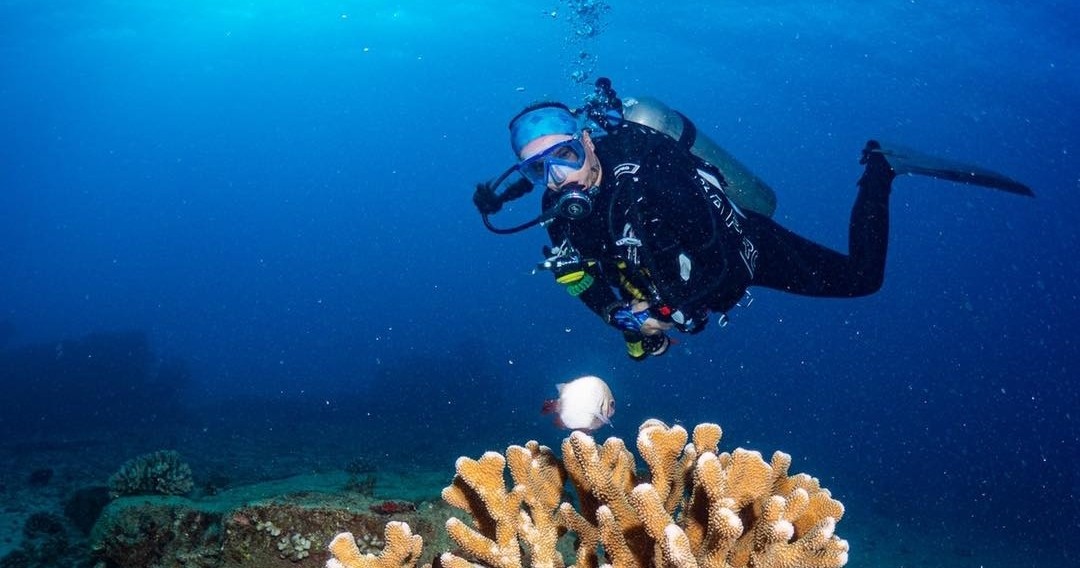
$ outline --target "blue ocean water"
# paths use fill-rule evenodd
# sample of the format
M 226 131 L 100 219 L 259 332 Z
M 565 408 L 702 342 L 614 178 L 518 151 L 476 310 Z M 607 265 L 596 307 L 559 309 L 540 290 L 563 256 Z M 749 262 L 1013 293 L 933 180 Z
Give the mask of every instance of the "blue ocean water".
M 1080 9 L 1072 2 L 906 0 L 807 2 L 564 2 L 132 1 L 48 3 L 6 0 L 0 4 L 0 343 L 6 351 L 0 426 L 4 444 L 93 439 L 130 447 L 220 447 L 194 459 L 242 477 L 255 466 L 226 450 L 240 445 L 264 448 L 265 462 L 339 468 L 351 458 L 452 469 L 453 458 L 535 439 L 554 446 L 563 435 L 537 409 L 559 383 L 582 374 L 599 374 L 611 384 L 618 406 L 611 434 L 631 439 L 645 417 L 680 423 L 718 422 L 727 432 L 721 446 L 791 452 L 795 470 L 815 474 L 849 509 L 838 533 L 868 525 L 895 527 L 852 548 L 852 565 L 869 564 L 875 540 L 936 552 L 942 566 L 1064 566 L 1078 563 L 1080 427 L 1078 267 L 1080 44 L 1075 35 Z M 504 238 L 486 232 L 470 200 L 473 186 L 511 164 L 505 122 L 525 104 L 547 98 L 577 104 L 598 75 L 610 76 L 621 94 L 652 94 L 680 110 L 777 190 L 781 223 L 812 239 L 843 250 L 864 140 L 874 136 L 1003 171 L 1035 188 L 1036 200 L 926 178 L 902 178 L 895 183 L 890 252 L 884 289 L 863 300 L 822 300 L 757 290 L 726 326 L 685 338 L 665 357 L 638 364 L 627 359 L 620 339 L 535 267 L 546 237 L 539 229 Z M 539 204 L 525 199 L 509 215 L 529 216 Z M 994 556 L 1004 542 L 1015 557 Z

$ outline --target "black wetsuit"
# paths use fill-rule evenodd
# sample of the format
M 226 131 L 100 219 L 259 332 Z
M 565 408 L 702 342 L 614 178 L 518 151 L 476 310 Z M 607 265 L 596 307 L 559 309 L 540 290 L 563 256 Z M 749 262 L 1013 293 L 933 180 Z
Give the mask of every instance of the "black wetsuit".
M 743 296 L 749 286 L 761 286 L 809 296 L 850 297 L 871 294 L 881 287 L 887 250 L 889 214 L 888 199 L 893 175 L 888 166 L 870 167 L 859 182 L 859 192 L 852 210 L 849 232 L 849 254 L 844 255 L 796 235 L 768 217 L 736 207 L 725 194 L 722 173 L 699 160 L 672 138 L 634 123 L 624 122 L 605 136 L 593 139 L 602 169 L 601 185 L 595 197 L 593 212 L 582 220 L 557 219 L 547 227 L 553 245 L 577 254 L 585 267 L 586 280 L 569 286 L 572 294 L 578 296 L 589 308 L 611 324 L 611 311 L 633 299 L 650 301 L 654 317 L 673 319 L 692 318 L 697 325 L 706 311 L 726 314 Z M 544 196 L 545 211 L 559 194 L 549 191 Z

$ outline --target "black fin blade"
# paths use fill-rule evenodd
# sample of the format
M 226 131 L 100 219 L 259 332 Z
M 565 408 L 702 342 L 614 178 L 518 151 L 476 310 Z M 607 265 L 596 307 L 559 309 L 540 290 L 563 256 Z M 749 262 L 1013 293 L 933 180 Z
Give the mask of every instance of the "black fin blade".
M 882 142 L 880 152 L 898 175 L 909 174 L 928 176 L 961 183 L 983 186 L 1025 196 L 1034 197 L 1034 192 L 1026 185 L 1000 173 L 975 165 L 934 157 L 909 148 L 890 143 Z

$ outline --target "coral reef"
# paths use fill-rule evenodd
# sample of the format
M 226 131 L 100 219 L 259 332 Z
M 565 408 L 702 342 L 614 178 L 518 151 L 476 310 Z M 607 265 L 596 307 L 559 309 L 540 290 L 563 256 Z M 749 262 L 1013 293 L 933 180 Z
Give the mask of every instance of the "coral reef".
M 123 496 L 142 495 L 183 495 L 189 493 L 194 485 L 191 469 L 175 451 L 159 451 L 137 457 L 125 463 L 108 481 L 110 496 L 114 498 Z
M 151 568 L 182 566 L 189 568 L 213 568 L 220 565 L 223 547 L 222 520 L 220 513 L 203 511 L 179 501 L 169 501 L 170 497 L 146 498 L 124 498 L 112 502 L 95 525 L 91 537 L 91 555 L 106 566 L 137 566 Z
M 93 559 L 101 566 L 138 566 L 142 568 L 286 568 L 322 566 L 330 556 L 325 547 L 338 531 L 346 530 L 355 536 L 360 554 L 380 552 L 387 542 L 383 535 L 388 520 L 402 521 L 435 545 L 431 554 L 419 560 L 426 563 L 432 562 L 435 550 L 444 550 L 452 546 L 441 529 L 442 521 L 453 513 L 450 507 L 438 501 L 438 484 L 424 489 L 432 502 L 421 501 L 411 510 L 389 516 L 372 512 L 370 508 L 393 495 L 418 497 L 406 492 L 383 495 L 379 499 L 341 490 L 347 474 L 335 472 L 300 476 L 229 488 L 213 495 L 201 494 L 190 497 L 156 495 L 118 498 L 110 502 L 94 524 L 89 546 Z M 399 491 L 392 480 L 383 486 Z
M 288 559 L 294 561 L 299 561 L 309 556 L 313 537 L 304 535 L 298 532 L 282 538 L 278 541 L 277 548 L 282 558 Z
M 589 435 L 577 431 L 563 441 L 561 462 L 551 449 L 532 441 L 523 446 L 510 446 L 504 455 L 489 451 L 478 460 L 459 458 L 453 483 L 443 490 L 443 499 L 469 515 L 471 523 L 452 517 L 446 523 L 447 531 L 459 549 L 439 556 L 437 565 L 448 568 L 513 567 L 560 568 L 567 565 L 559 542 L 570 532 L 577 536 L 573 567 L 590 568 L 606 563 L 622 568 L 650 566 L 721 568 L 836 568 L 847 563 L 848 544 L 833 533 L 845 510 L 816 479 L 804 474 L 789 476 L 790 456 L 778 451 L 767 464 L 759 453 L 742 449 L 718 453 L 722 430 L 717 424 L 697 425 L 691 438 L 687 430 L 651 419 L 640 426 L 636 448 L 649 471 L 640 475 L 635 459 L 622 440 L 612 437 L 599 446 Z M 351 534 L 339 533 L 329 548 L 334 557 L 326 568 L 399 568 L 415 566 L 420 542 L 403 526 L 388 527 L 386 550 L 379 556 L 360 554 Z M 564 500 L 564 486 L 568 480 L 577 497 Z M 513 483 L 507 488 L 506 471 Z

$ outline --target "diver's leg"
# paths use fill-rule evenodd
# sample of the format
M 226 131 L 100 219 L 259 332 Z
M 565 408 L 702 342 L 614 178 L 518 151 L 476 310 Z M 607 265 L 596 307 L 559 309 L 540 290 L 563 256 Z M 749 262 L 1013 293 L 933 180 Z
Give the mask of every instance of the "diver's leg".
M 892 182 L 896 175 L 884 157 L 870 151 L 881 146 L 876 141 L 867 142 L 860 163 L 865 164 L 865 170 L 858 183 L 859 190 L 852 208 L 849 224 L 849 253 L 848 260 L 850 264 L 849 288 L 859 292 L 850 295 L 863 295 L 876 292 L 883 283 L 887 253 L 890 223 L 889 200 Z
M 748 224 L 748 236 L 760 252 L 758 263 L 751 285 L 758 285 L 803 295 L 833 297 L 851 297 L 871 294 L 879 289 L 883 281 L 889 230 L 889 195 L 895 174 L 881 156 L 864 152 L 865 171 L 858 183 L 859 191 L 852 209 L 849 225 L 849 254 L 845 255 L 808 240 L 782 227 L 767 217 L 750 214 L 754 221 Z

